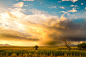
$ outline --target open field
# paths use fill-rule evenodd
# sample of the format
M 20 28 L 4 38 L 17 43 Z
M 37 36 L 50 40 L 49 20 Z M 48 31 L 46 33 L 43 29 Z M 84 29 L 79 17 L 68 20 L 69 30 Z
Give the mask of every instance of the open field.
M 11 46 L 1 46 L 0 49 L 0 57 L 85 57 L 86 55 L 86 51 L 82 50 L 78 50 L 77 47 L 71 47 L 71 50 L 70 51 L 66 49 L 68 48 L 64 47 L 39 47 L 38 50 L 36 50 L 32 47 L 25 47 Z

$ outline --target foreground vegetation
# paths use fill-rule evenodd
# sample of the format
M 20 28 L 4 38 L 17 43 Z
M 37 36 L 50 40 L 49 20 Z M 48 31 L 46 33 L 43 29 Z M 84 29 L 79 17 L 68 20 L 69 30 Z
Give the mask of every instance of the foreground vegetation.
M 9 47 L 0 47 L 0 57 L 60 57 L 58 56 L 63 57 L 85 57 L 86 56 L 86 52 L 83 50 L 78 50 L 77 47 L 71 47 L 71 48 L 70 52 L 69 49 L 68 51 L 66 47 L 39 47 L 38 50 L 33 49 L 33 47 L 15 47 L 11 46 Z

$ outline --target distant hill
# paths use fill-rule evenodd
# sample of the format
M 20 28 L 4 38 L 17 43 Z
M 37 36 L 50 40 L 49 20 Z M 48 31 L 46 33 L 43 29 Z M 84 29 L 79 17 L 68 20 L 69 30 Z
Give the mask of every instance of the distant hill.
M 12 45 L 6 44 L 0 44 L 0 46 L 10 46 Z

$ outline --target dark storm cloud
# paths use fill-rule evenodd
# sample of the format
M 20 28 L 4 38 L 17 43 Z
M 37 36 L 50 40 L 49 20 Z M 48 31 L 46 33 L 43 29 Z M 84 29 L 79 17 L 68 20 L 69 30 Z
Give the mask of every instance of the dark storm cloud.
M 50 30 L 52 34 L 50 34 L 49 33 L 47 35 L 49 39 L 52 39 L 52 41 L 48 42 L 45 44 L 54 45 L 54 44 L 58 44 L 63 42 L 62 39 L 65 37 L 67 39 L 67 41 L 86 41 L 86 23 L 84 21 L 83 24 L 80 24 L 80 23 L 76 23 L 74 21 L 68 21 L 68 20 L 67 21 L 61 21 L 59 23 L 55 22 L 56 20 L 55 21 L 54 20 L 48 23 L 52 23 L 52 22 L 55 22 L 53 25 L 53 26 L 47 26 L 47 29 Z M 57 25 L 60 25 L 57 27 Z M 55 32 L 53 32 L 54 30 Z M 77 20 L 78 21 L 78 20 Z M 52 25 L 52 24 L 51 24 Z
M 69 41 L 86 41 L 86 37 L 82 37 L 76 36 L 78 37 L 67 37 L 65 38 Z

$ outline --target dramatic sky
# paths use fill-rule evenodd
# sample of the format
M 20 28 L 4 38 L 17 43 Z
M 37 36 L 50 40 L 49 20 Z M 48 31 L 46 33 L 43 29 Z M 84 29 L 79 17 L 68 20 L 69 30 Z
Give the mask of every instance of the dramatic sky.
M 81 43 L 86 42 L 86 0 L 0 0 L 0 44 L 8 44 L 16 46 L 28 46 L 41 45 L 39 46 L 51 45 L 51 46 L 55 45 L 59 46 L 64 45 L 64 43 L 63 38 L 65 37 L 68 43 L 69 41 L 70 43 L 70 45 L 76 45 Z

